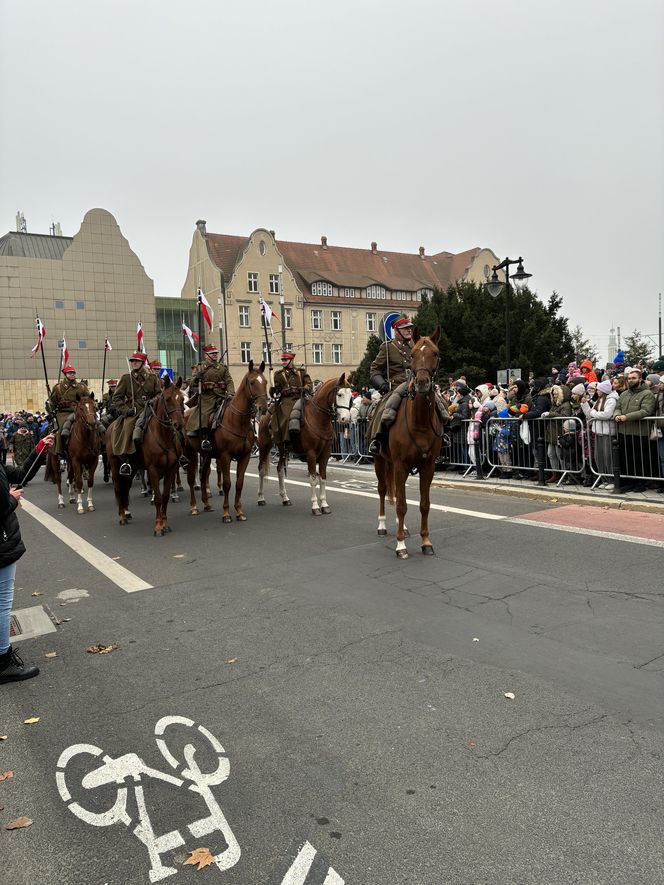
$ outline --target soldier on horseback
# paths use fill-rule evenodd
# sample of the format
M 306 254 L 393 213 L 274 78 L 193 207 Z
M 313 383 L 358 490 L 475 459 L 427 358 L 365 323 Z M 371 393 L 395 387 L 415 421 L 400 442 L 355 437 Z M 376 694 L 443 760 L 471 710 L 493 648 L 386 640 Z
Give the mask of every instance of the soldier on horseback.
M 119 469 L 120 475 L 132 476 L 132 466 L 127 457 L 136 453 L 136 444 L 142 441 L 142 423 L 138 423 L 136 415 L 140 412 L 142 417 L 147 403 L 161 392 L 158 378 L 150 372 L 146 365 L 147 359 L 146 354 L 135 352 L 129 359 L 130 372 L 122 376 L 113 396 L 112 405 L 119 415 L 113 426 L 112 436 L 113 452 L 118 456 L 124 459 Z
M 66 365 L 63 370 L 64 379 L 54 386 L 47 404 L 48 411 L 57 415 L 57 423 L 60 429 L 57 438 L 55 452 L 62 460 L 66 460 L 68 442 L 73 422 L 75 405 L 78 397 L 89 394 L 87 386 L 76 378 L 77 373 L 75 368 L 71 365 Z
M 108 385 L 108 391 L 104 393 L 102 397 L 101 412 L 102 415 L 101 422 L 106 429 L 117 416 L 113 403 L 113 397 L 118 384 L 117 379 L 109 379 L 107 383 Z
M 392 398 L 388 395 L 407 380 L 412 358 L 412 334 L 413 324 L 408 317 L 401 317 L 393 322 L 394 338 L 383 342 L 370 368 L 370 383 L 383 395 L 370 419 L 369 434 L 372 439 L 368 451 L 375 455 L 380 453 L 381 446 L 385 441 L 389 427 L 395 419 L 398 400 L 387 409 L 388 403 Z
M 211 420 L 218 422 L 221 416 L 217 414 L 223 404 L 235 394 L 233 379 L 227 366 L 218 360 L 219 350 L 213 343 L 203 349 L 205 362 L 192 377 L 189 383 L 189 393 L 195 392 L 187 404 L 193 406 L 187 420 L 187 436 L 200 438 L 200 448 L 202 452 L 209 452 L 213 449 Z
M 276 372 L 274 379 L 274 385 L 270 393 L 275 399 L 272 416 L 271 427 L 275 444 L 289 445 L 289 420 L 296 402 L 301 399 L 304 393 L 313 393 L 313 383 L 309 375 L 303 367 L 297 369 L 292 365 L 296 354 L 289 352 L 283 352 L 281 356 L 282 368 Z M 299 431 L 299 426 L 297 432 L 294 428 L 290 432 L 292 436 Z

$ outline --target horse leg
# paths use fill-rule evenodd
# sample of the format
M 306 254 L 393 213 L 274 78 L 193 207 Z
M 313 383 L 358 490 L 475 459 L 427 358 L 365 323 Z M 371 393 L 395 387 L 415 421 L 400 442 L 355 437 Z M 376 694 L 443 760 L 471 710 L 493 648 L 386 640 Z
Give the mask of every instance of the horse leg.
M 420 531 L 422 542 L 422 553 L 426 555 L 434 555 L 434 549 L 429 537 L 428 521 L 428 517 L 430 509 L 430 488 L 435 468 L 435 460 L 430 457 L 431 467 L 428 463 L 425 468 L 420 468 L 419 475 L 421 525 L 420 526 Z
M 184 490 L 182 485 L 180 469 L 178 465 L 176 473 L 176 481 L 175 486 L 176 492 L 183 492 Z
M 190 495 L 190 513 L 192 516 L 200 514 L 199 513 L 195 491 L 195 483 L 198 459 L 198 455 L 194 450 L 188 457 L 188 462 L 186 470 L 187 474 L 187 479 Z
M 210 503 L 210 489 L 209 482 L 211 470 L 211 457 L 201 455 L 200 474 L 200 478 L 201 492 L 203 504 L 203 510 L 206 512 L 212 512 L 214 509 Z
M 76 489 L 74 479 L 74 471 L 72 459 L 69 457 L 67 464 L 67 481 L 69 500 L 70 504 L 76 503 L 76 497 L 75 493 Z
M 308 476 L 310 485 L 311 495 L 311 504 L 312 516 L 321 515 L 321 512 L 317 488 L 318 484 L 317 466 L 315 454 L 310 450 L 307 455 Z
M 259 476 L 259 481 L 257 502 L 258 506 L 266 506 L 266 502 L 264 492 L 264 480 L 269 475 L 270 459 L 270 446 L 266 448 L 261 448 L 259 452 L 259 464 L 258 468 Z
M 152 465 L 148 468 L 148 474 L 150 479 L 150 483 L 153 491 L 155 511 L 155 522 L 154 537 L 160 537 L 165 535 L 163 513 L 163 498 L 160 487 L 160 480 L 159 473 L 156 467 Z
M 106 451 L 102 452 L 103 475 L 103 479 L 104 483 L 109 483 L 110 467 L 108 457 Z
M 232 521 L 229 510 L 229 497 L 231 485 L 230 462 L 230 457 L 226 455 L 222 459 L 217 459 L 217 470 L 221 466 L 221 474 L 224 499 L 223 504 L 223 523 L 231 523 Z M 221 460 L 221 465 L 218 463 Z
M 407 509 L 405 488 L 407 476 L 407 472 L 401 462 L 393 463 L 394 477 L 394 482 L 396 493 L 396 510 L 398 519 L 397 534 L 396 554 L 398 558 L 403 559 L 408 558 L 408 553 L 405 542 L 404 522 Z
M 51 463 L 51 467 L 56 485 L 58 494 L 58 503 L 57 505 L 58 509 L 64 509 L 65 505 L 64 498 L 62 494 L 62 475 L 61 473 L 59 460 L 56 456 Z
M 83 504 L 83 491 L 82 462 L 78 460 L 72 461 L 72 471 L 73 475 L 72 492 L 75 492 L 76 498 L 77 512 L 79 515 L 85 512 Z M 70 502 L 72 500 L 73 494 L 70 498 Z
M 162 509 L 163 525 L 164 533 L 170 533 L 172 530 L 168 523 L 167 511 L 174 479 L 174 473 L 167 465 L 164 476 L 163 483 Z
M 279 483 L 279 493 L 281 497 L 283 506 L 292 506 L 292 503 L 289 498 L 286 490 L 285 475 L 286 477 L 285 457 L 281 446 L 279 450 L 280 456 L 277 468 Z
M 251 454 L 251 450 L 240 460 L 238 460 L 236 470 L 236 487 L 234 504 L 237 521 L 246 521 L 247 518 L 242 509 L 241 498 L 243 488 L 245 472 L 249 462 Z
M 89 512 L 95 511 L 95 505 L 94 507 L 92 492 L 94 484 L 94 476 L 97 465 L 97 460 L 96 458 L 88 464 L 87 498 L 87 508 Z
M 320 457 L 318 462 L 319 482 L 320 491 L 319 492 L 319 500 L 321 512 L 323 514 L 331 514 L 331 508 L 328 504 L 326 497 L 326 473 L 329 456 L 329 448 Z
M 374 467 L 377 479 L 379 498 L 379 512 L 377 534 L 380 536 L 387 536 L 385 510 L 385 500 L 387 488 L 385 469 L 386 467 L 384 459 L 379 455 L 374 456 Z
M 216 463 L 217 471 L 217 483 L 218 493 L 221 497 L 222 493 L 222 474 L 220 470 L 220 459 L 217 459 Z

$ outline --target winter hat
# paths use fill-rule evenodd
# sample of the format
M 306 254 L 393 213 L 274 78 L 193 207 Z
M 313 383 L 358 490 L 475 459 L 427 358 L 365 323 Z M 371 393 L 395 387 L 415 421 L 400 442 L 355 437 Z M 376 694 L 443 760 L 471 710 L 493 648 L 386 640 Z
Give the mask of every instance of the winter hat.
M 483 409 L 490 411 L 497 411 L 497 406 L 493 399 L 486 399 L 482 405 Z
M 655 386 L 660 384 L 660 376 L 655 373 L 650 373 L 649 375 L 648 373 L 646 380 L 651 382 L 651 384 Z
M 498 417 L 502 418 L 506 418 L 509 417 L 509 413 L 507 408 L 505 408 L 498 412 Z
M 489 397 L 492 398 L 497 397 L 501 392 L 499 388 L 493 388 L 489 390 Z
M 623 351 L 619 350 L 615 357 L 613 361 L 614 365 L 624 364 L 625 362 L 625 355 Z
M 571 374 L 572 370 L 578 370 L 578 365 L 576 361 L 573 361 L 568 364 L 567 368 L 569 373 Z
M 586 392 L 586 387 L 582 384 L 578 384 L 573 387 L 571 391 L 572 395 L 583 396 Z
M 546 387 L 547 383 L 546 379 L 542 378 L 536 378 L 531 383 L 531 388 L 533 393 L 539 392 Z
M 602 394 L 606 395 L 611 392 L 612 388 L 612 381 L 608 380 L 597 383 L 597 390 Z
M 527 388 L 526 381 L 525 383 L 522 379 L 518 379 L 514 382 L 518 392 L 518 395 L 521 397 L 526 394 Z

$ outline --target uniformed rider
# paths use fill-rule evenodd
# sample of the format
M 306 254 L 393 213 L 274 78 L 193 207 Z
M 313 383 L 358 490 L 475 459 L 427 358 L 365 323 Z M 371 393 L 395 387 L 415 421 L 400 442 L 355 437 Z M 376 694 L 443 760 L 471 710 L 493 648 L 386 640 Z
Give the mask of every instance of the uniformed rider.
M 117 414 L 113 405 L 113 397 L 118 384 L 117 379 L 109 379 L 107 383 L 108 385 L 108 391 L 103 394 L 102 399 L 102 413 L 101 422 L 104 427 L 107 428 L 117 416 Z
M 113 452 L 124 459 L 119 470 L 120 474 L 132 476 L 132 466 L 127 457 L 136 453 L 136 443 L 141 441 L 142 435 L 140 425 L 137 431 L 137 416 L 139 412 L 142 414 L 148 402 L 160 393 L 160 386 L 158 378 L 151 374 L 146 364 L 148 359 L 145 354 L 136 352 L 129 359 L 130 372 L 122 376 L 115 390 L 111 404 L 120 417 L 113 423 L 112 437 Z
M 51 413 L 56 413 L 59 430 L 56 441 L 55 452 L 63 459 L 67 458 L 68 443 L 74 417 L 74 411 L 78 396 L 89 394 L 88 388 L 82 381 L 78 381 L 76 369 L 71 365 L 66 365 L 63 370 L 63 379 L 54 386 L 48 401 L 48 407 Z
M 154 360 L 149 363 L 149 368 L 150 372 L 158 378 L 160 377 L 162 366 L 161 362 L 158 360 Z
M 228 367 L 218 360 L 219 350 L 213 343 L 203 348 L 205 362 L 192 376 L 189 385 L 189 392 L 193 394 L 189 402 L 193 407 L 187 418 L 187 436 L 192 437 L 200 437 L 200 450 L 210 452 L 213 447 L 211 421 L 222 401 L 233 396 L 235 392 L 234 383 Z M 198 396 L 199 386 L 202 394 Z
M 282 368 L 275 373 L 274 382 L 271 394 L 275 399 L 274 409 L 272 417 L 271 426 L 274 441 L 278 444 L 288 445 L 289 441 L 288 427 L 290 415 L 297 400 L 302 396 L 304 392 L 313 393 L 313 383 L 305 368 L 294 366 L 295 353 L 286 351 L 281 354 L 281 362 Z
M 370 422 L 369 435 L 373 437 L 368 449 L 371 454 L 379 454 L 381 445 L 385 442 L 390 423 L 383 422 L 383 414 L 389 398 L 388 394 L 408 379 L 412 357 L 412 334 L 413 324 L 409 317 L 400 317 L 392 323 L 393 339 L 383 342 L 370 368 L 370 382 L 382 395 Z

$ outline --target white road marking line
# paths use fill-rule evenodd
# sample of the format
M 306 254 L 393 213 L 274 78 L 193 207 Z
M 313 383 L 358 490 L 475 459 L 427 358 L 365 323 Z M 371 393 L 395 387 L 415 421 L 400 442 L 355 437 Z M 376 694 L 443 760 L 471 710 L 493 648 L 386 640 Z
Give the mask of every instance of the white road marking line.
M 307 877 L 317 853 L 316 849 L 307 841 L 305 841 L 298 853 L 293 863 L 282 880 L 281 885 L 306 885 Z M 344 885 L 344 879 L 331 867 L 329 867 L 323 885 Z
M 21 506 L 24 511 L 30 515 L 92 566 L 127 593 L 131 593 L 148 589 L 152 589 L 153 585 L 148 583 L 118 563 L 54 518 L 29 501 L 22 499 Z
M 584 536 L 591 536 L 606 539 L 626 542 L 658 547 L 664 547 L 664 541 L 635 536 L 623 535 L 619 533 L 594 529 L 589 529 L 583 526 L 578 527 L 548 523 L 514 517 L 509 519 L 509 523 L 525 526 L 534 526 L 543 528 L 582 534 Z

